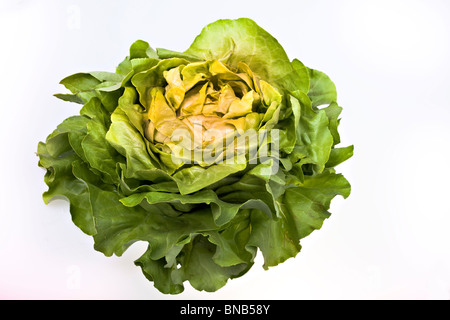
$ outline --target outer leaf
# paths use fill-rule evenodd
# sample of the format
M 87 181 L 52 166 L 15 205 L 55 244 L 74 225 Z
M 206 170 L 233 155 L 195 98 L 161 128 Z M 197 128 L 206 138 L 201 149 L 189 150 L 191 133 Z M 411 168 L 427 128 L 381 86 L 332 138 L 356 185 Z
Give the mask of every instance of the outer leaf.
M 174 267 L 166 267 L 166 260 L 163 258 L 157 260 L 153 260 L 150 256 L 151 249 L 149 248 L 140 258 L 135 261 L 135 264 L 141 268 L 145 277 L 149 280 L 154 282 L 154 286 L 163 293 L 168 294 L 178 294 L 184 291 L 184 287 L 181 281 L 177 281 L 172 278 L 172 274 L 177 269 Z
M 342 111 L 342 107 L 341 107 L 335 102 L 331 102 L 329 106 L 328 107 L 321 109 L 326 113 L 329 120 L 329 130 L 333 137 L 333 145 L 336 145 L 340 143 L 340 136 L 338 130 L 339 121 L 338 117 Z
M 117 171 L 117 164 L 124 161 L 123 157 L 108 143 L 105 137 L 107 130 L 100 122 L 93 120 L 87 124 L 87 133 L 82 142 L 82 146 L 87 160 L 92 167 L 103 173 L 103 178 L 105 182 L 112 184 L 119 184 L 119 177 Z
M 295 234 L 289 233 L 289 223 L 287 217 L 273 219 L 259 211 L 255 210 L 251 214 L 251 220 L 252 230 L 248 245 L 258 247 L 262 252 L 264 259 L 264 269 L 268 269 L 268 267 L 275 266 L 296 255 L 300 251 L 301 247 Z
M 323 173 L 312 177 L 305 177 L 304 186 L 291 188 L 287 189 L 283 201 L 297 229 L 299 239 L 306 237 L 313 231 L 321 228 L 324 220 L 331 215 L 328 211 L 332 199 L 337 195 L 341 195 L 346 198 L 350 193 L 350 186 L 348 182 L 342 175 L 338 174 Z
M 72 102 L 80 104 L 84 104 L 85 102 L 82 98 L 75 94 L 54 94 L 54 96 L 60 99 L 65 101 Z
M 310 79 L 309 70 L 300 60 L 296 59 L 292 60 L 292 65 L 295 70 L 299 76 L 302 80 L 301 85 L 299 86 L 295 89 L 293 90 L 299 90 L 307 94 L 310 89 Z
M 251 20 L 246 18 L 234 20 L 219 20 L 205 27 L 185 53 L 189 55 L 195 56 L 203 60 L 216 59 L 223 61 L 231 67 L 237 67 L 239 62 L 243 61 L 256 73 L 263 79 L 270 83 L 275 84 L 279 89 L 296 90 L 304 87 L 304 80 L 292 65 L 285 51 L 275 38 Z
M 249 269 L 250 268 L 256 255 L 256 248 L 247 246 L 252 229 L 252 226 L 250 222 L 250 210 L 241 210 L 235 218 L 224 230 L 218 231 L 211 231 L 206 233 L 210 242 L 214 243 L 217 247 L 214 255 L 212 258 L 215 263 L 223 267 L 226 267 L 246 263 Z
M 308 94 L 312 102 L 312 106 L 315 107 L 322 105 L 327 105 L 333 102 L 337 102 L 337 93 L 335 85 L 328 76 L 324 73 L 313 69 L 309 69 L 310 81 L 310 88 Z
M 60 81 L 60 84 L 62 84 L 73 93 L 78 93 L 95 89 L 94 88 L 102 82 L 94 76 L 89 73 L 77 73 L 67 77 Z
M 130 48 L 130 59 L 143 58 L 149 58 L 158 59 L 158 56 L 155 50 L 151 48 L 151 46 L 146 42 L 142 40 L 138 40 L 132 44 Z
M 197 62 L 202 60 L 202 59 L 196 56 L 187 54 L 188 53 L 182 53 L 174 51 L 161 48 L 157 48 L 157 53 L 159 57 L 159 58 L 164 59 L 177 58 L 181 58 L 187 60 L 191 62 Z
M 239 275 L 248 268 L 246 264 L 240 264 L 228 267 L 224 267 L 220 266 L 213 261 L 213 258 L 215 250 L 215 245 L 210 242 L 203 236 L 196 236 L 192 242 L 183 249 L 182 266 L 177 272 L 176 279 L 188 280 L 192 286 L 198 290 L 204 290 L 210 292 L 216 291 L 225 285 L 229 279 Z
M 330 152 L 334 142 L 332 135 L 329 128 L 329 120 L 325 111 L 321 110 L 314 112 L 309 100 L 300 92 L 296 92 L 296 96 L 301 99 L 301 106 L 300 117 L 297 129 L 297 135 L 296 146 L 294 149 L 294 155 L 298 155 L 299 159 L 306 157 L 310 163 L 316 164 L 319 172 L 320 172 L 324 169 L 325 165 L 328 160 Z
M 213 230 L 218 227 L 214 224 L 210 210 L 201 210 L 175 218 L 167 216 L 157 205 L 145 209 L 139 206 L 133 207 L 124 207 L 120 201 L 120 194 L 100 184 L 98 180 L 93 180 L 89 170 L 86 165 L 77 161 L 74 165 L 74 173 L 77 178 L 85 182 L 88 186 L 96 225 L 97 232 L 94 237 L 96 249 L 108 256 L 114 254 L 120 256 L 133 243 L 137 241 L 148 241 L 151 246 L 151 259 L 159 259 L 165 256 L 174 245 L 184 238 L 195 232 Z
M 53 199 L 62 196 L 70 201 L 70 211 L 74 224 L 87 234 L 92 235 L 96 233 L 93 217 L 93 213 L 88 190 L 85 184 L 77 179 L 72 172 L 72 164 L 80 158 L 72 151 L 56 156 L 51 156 L 48 152 L 45 143 L 39 143 L 38 150 L 38 154 L 40 158 L 39 165 L 47 170 L 45 177 L 45 181 L 49 188 L 42 197 L 47 205 Z M 67 140 L 67 134 L 61 134 L 65 136 Z
M 269 215 L 271 214 L 270 208 L 262 201 L 258 199 L 254 199 L 248 200 L 242 203 L 228 203 L 219 199 L 216 193 L 211 190 L 203 190 L 193 194 L 185 195 L 174 193 L 156 192 L 136 193 L 126 198 L 120 200 L 126 207 L 133 207 L 139 205 L 145 199 L 150 204 L 166 203 L 185 204 L 206 204 L 211 206 L 211 211 L 215 222 L 219 227 L 231 221 L 240 209 L 258 209 L 264 211 Z
M 112 123 L 109 130 L 106 134 L 106 140 L 121 154 L 127 159 L 126 170 L 126 175 L 128 178 L 132 178 L 152 181 L 166 177 L 169 179 L 167 174 L 159 169 L 159 165 L 151 158 L 147 150 L 146 145 L 142 136 L 131 124 L 123 111 L 119 107 L 111 116 Z
M 194 166 L 179 171 L 172 176 L 179 188 L 181 194 L 187 194 L 195 192 L 211 185 L 229 176 L 245 169 L 247 164 L 243 163 L 229 164 L 223 163 L 225 164 L 218 164 L 205 168 Z
M 347 147 L 341 148 L 336 148 L 331 150 L 330 156 L 328 161 L 326 164 L 326 168 L 334 167 L 347 160 L 353 156 L 354 146 L 352 145 Z

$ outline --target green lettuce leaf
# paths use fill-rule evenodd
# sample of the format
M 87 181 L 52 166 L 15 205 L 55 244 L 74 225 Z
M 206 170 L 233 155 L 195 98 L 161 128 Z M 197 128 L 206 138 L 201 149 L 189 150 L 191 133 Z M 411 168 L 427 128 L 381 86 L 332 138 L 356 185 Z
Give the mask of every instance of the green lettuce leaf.
M 242 18 L 235 20 L 219 20 L 205 27 L 185 53 L 197 57 L 202 60 L 215 59 L 223 61 L 231 67 L 237 67 L 240 61 L 246 62 L 249 67 L 263 79 L 278 86 L 279 89 L 294 90 L 305 89 L 308 79 L 304 73 L 298 72 L 299 68 L 294 68 L 283 48 L 275 38 L 249 18 Z
M 250 19 L 243 18 L 234 20 L 219 20 L 206 26 L 184 52 L 151 47 L 146 41 L 138 40 L 131 44 L 128 54 L 113 72 L 81 72 L 64 78 L 60 83 L 70 92 L 55 94 L 57 98 L 82 105 L 79 113 L 62 121 L 37 147 L 38 165 L 45 170 L 44 181 L 49 189 L 43 193 L 44 204 L 60 198 L 68 200 L 72 222 L 86 234 L 93 237 L 94 249 L 108 256 L 121 256 L 134 242 L 148 243 L 147 250 L 135 262 L 147 279 L 163 294 L 180 294 L 187 280 L 194 289 L 212 292 L 224 287 L 229 280 L 243 276 L 253 267 L 259 250 L 264 258 L 263 268 L 268 269 L 296 256 L 301 250 L 300 240 L 321 228 L 330 215 L 331 202 L 337 196 L 348 197 L 352 188 L 336 167 L 353 156 L 355 146 L 340 147 L 339 125 L 343 108 L 338 104 L 336 86 L 325 73 L 309 68 L 298 59 L 291 60 L 276 39 Z M 176 140 L 173 135 L 178 129 L 186 129 Z

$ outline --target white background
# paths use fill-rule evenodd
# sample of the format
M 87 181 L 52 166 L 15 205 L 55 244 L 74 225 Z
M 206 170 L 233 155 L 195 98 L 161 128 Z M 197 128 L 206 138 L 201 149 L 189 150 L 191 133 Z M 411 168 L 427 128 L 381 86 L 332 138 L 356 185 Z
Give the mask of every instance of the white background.
M 450 76 L 450 3 L 444 0 L 410 1 L 390 0 L 365 1 L 359 0 L 244 1 L 240 0 L 214 1 L 27 1 L 1 0 L 0 5 L 0 149 L 0 299 L 361 299 L 450 299 L 450 170 L 449 166 Z M 93 249 L 93 241 L 72 224 L 66 202 L 56 201 L 46 207 L 40 195 L 47 189 L 43 181 L 44 170 L 37 167 L 36 147 L 64 118 L 78 113 L 79 105 L 59 101 L 51 95 L 64 90 L 58 83 L 64 76 L 83 71 L 112 71 L 127 54 L 130 44 L 138 39 L 147 40 L 152 46 L 184 51 L 205 25 L 218 19 L 250 17 L 279 40 L 291 59 L 298 58 L 308 66 L 326 72 L 334 81 L 338 89 L 338 100 L 344 109 L 341 124 L 342 146 L 355 144 L 355 156 L 338 168 L 352 183 L 352 195 L 345 201 L 338 197 L 332 204 L 332 215 L 321 229 L 302 241 L 303 248 L 297 257 L 267 271 L 263 271 L 261 256 L 246 276 L 231 281 L 216 293 L 196 292 L 185 282 L 185 292 L 177 296 L 161 295 L 132 262 L 146 249 L 142 243 L 135 244 L 121 257 L 106 257 Z

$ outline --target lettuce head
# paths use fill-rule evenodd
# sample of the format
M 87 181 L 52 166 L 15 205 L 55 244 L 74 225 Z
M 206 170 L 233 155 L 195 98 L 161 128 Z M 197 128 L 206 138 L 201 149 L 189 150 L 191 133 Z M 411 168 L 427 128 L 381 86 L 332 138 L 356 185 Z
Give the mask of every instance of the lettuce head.
M 242 276 L 251 268 L 258 250 L 262 253 L 265 270 L 297 255 L 301 248 L 299 241 L 320 227 L 329 215 L 330 202 L 337 195 L 349 197 L 350 185 L 343 175 L 336 173 L 335 167 L 352 156 L 354 146 L 336 147 L 340 142 L 338 127 L 342 109 L 337 102 L 336 87 L 326 74 L 307 67 L 297 59 L 291 61 L 278 41 L 249 18 L 233 20 L 219 20 L 205 27 L 186 51 L 178 52 L 165 49 L 153 49 L 146 41 L 138 40 L 131 45 L 128 56 L 119 64 L 114 72 L 90 72 L 71 75 L 60 81 L 71 93 L 56 94 L 57 98 L 81 104 L 80 113 L 64 120 L 38 147 L 39 165 L 46 170 L 44 179 L 49 189 L 42 195 L 46 204 L 59 195 L 69 200 L 73 223 L 94 240 L 94 248 L 107 256 L 120 256 L 136 241 L 148 242 L 148 249 L 135 263 L 160 292 L 168 294 L 181 294 L 186 280 L 197 290 L 215 291 L 224 286 L 228 280 Z

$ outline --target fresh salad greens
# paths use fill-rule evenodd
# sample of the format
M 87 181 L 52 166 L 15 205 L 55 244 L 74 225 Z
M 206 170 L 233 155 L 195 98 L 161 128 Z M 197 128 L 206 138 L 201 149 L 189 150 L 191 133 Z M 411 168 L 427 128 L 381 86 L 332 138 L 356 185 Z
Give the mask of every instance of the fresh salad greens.
M 336 147 L 340 142 L 338 127 L 342 108 L 338 105 L 335 85 L 324 73 L 307 67 L 297 59 L 291 61 L 278 41 L 250 19 L 220 20 L 205 27 L 185 53 L 163 49 L 153 49 L 146 41 L 138 40 L 132 44 L 128 55 L 113 72 L 79 72 L 60 81 L 71 93 L 55 94 L 60 99 L 81 104 L 80 114 L 67 118 L 38 147 L 39 165 L 47 170 L 44 178 L 49 190 L 42 195 L 46 204 L 56 196 L 64 196 L 70 203 L 70 211 L 74 224 L 94 239 L 94 248 L 107 256 L 120 256 L 136 241 L 148 242 L 148 250 L 134 262 L 159 291 L 169 294 L 181 293 L 187 280 L 196 290 L 215 291 L 224 286 L 228 280 L 242 276 L 252 267 L 258 248 L 263 256 L 265 270 L 297 255 L 301 248 L 300 240 L 322 226 L 324 220 L 330 216 L 330 202 L 337 195 L 349 197 L 350 185 L 343 175 L 336 173 L 335 167 L 352 156 L 354 146 Z

